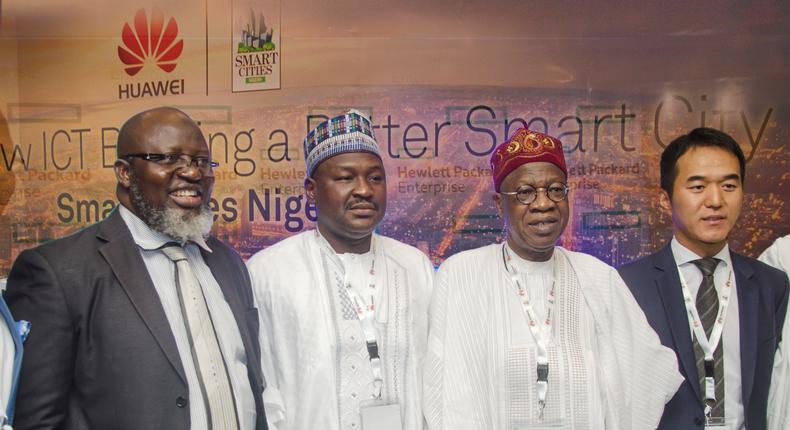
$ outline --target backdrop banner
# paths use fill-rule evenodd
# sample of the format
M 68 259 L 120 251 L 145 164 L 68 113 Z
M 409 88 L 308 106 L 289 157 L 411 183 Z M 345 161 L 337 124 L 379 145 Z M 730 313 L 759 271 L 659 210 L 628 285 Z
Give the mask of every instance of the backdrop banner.
M 698 126 L 715 127 L 733 135 L 747 155 L 746 198 L 741 218 L 729 245 L 738 252 L 756 256 L 776 238 L 790 232 L 785 202 L 790 196 L 787 142 L 790 131 L 787 52 L 789 36 L 770 32 L 789 23 L 787 10 L 770 2 L 756 3 L 744 24 L 742 9 L 710 12 L 688 5 L 688 16 L 669 16 L 658 5 L 620 12 L 617 1 L 563 13 L 559 5 L 525 7 L 522 2 L 442 1 L 433 4 L 342 1 L 334 2 L 253 0 L 74 3 L 55 0 L 0 2 L 0 73 L 0 277 L 6 276 L 18 252 L 101 220 L 116 206 L 113 168 L 118 129 L 131 114 L 164 104 L 182 109 L 200 124 L 218 166 L 211 207 L 215 214 L 214 232 L 245 256 L 314 225 L 316 210 L 304 197 L 305 169 L 302 142 L 306 132 L 321 121 L 353 107 L 371 116 L 387 172 L 388 212 L 378 231 L 424 250 L 437 264 L 452 254 L 503 239 L 502 224 L 492 200 L 493 185 L 488 159 L 495 146 L 523 125 L 561 139 L 569 166 L 571 219 L 560 243 L 619 265 L 654 251 L 671 237 L 671 218 L 658 207 L 658 158 L 670 140 Z M 693 18 L 710 13 L 704 29 Z

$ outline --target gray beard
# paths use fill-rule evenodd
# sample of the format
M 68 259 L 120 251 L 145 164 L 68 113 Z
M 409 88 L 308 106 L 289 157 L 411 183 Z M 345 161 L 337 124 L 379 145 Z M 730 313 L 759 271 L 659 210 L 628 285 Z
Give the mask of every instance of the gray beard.
M 130 200 L 144 222 L 152 229 L 168 236 L 182 244 L 188 241 L 198 241 L 208 237 L 213 223 L 213 214 L 208 205 L 201 206 L 198 212 L 187 212 L 171 207 L 153 205 L 146 201 L 140 189 L 137 177 L 132 175 L 130 186 Z

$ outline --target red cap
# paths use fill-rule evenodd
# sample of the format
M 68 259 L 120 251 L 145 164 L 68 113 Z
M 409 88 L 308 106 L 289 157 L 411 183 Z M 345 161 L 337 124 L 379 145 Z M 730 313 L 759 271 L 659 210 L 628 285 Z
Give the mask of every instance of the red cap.
M 548 162 L 556 165 L 567 176 L 567 169 L 561 143 L 558 139 L 551 136 L 524 128 L 519 128 L 511 138 L 498 146 L 491 155 L 490 164 L 493 174 L 495 191 L 499 192 L 502 183 L 509 173 L 526 163 L 539 162 Z

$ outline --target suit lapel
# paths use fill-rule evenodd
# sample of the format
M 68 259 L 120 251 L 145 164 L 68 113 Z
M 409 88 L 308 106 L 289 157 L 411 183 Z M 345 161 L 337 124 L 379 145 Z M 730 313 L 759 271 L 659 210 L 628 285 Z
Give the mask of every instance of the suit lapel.
M 249 347 L 247 342 L 249 335 L 249 331 L 247 326 L 245 313 L 248 307 L 243 305 L 239 292 L 244 284 L 242 280 L 233 273 L 232 268 L 237 266 L 230 261 L 227 261 L 222 255 L 218 245 L 214 243 L 208 244 L 214 252 L 207 252 L 201 248 L 200 250 L 205 262 L 218 284 L 233 314 L 240 331 L 245 348 Z
M 169 361 L 184 383 L 187 382 L 174 337 L 157 292 L 149 275 L 146 267 L 135 243 L 118 210 L 115 210 L 101 225 L 97 234 L 98 239 L 107 242 L 99 247 L 99 251 L 108 263 L 121 286 Z
M 743 400 L 744 408 L 748 407 L 754 379 L 758 337 L 759 289 L 757 285 L 752 282 L 753 270 L 746 260 L 731 252 L 731 257 L 735 278 L 738 301 L 740 332 L 741 378 Z
M 252 333 L 247 313 L 256 311 L 251 298 L 245 301 L 240 295 L 250 283 L 245 281 L 243 272 L 239 273 L 240 270 L 246 270 L 243 266 L 239 269 L 237 261 L 232 261 L 224 251 L 222 244 L 212 238 L 207 243 L 214 252 L 207 252 L 201 248 L 201 253 L 205 262 L 218 284 L 232 312 L 239 331 L 248 361 L 248 368 L 254 376 L 253 389 L 257 385 L 262 387 L 264 383 L 259 366 L 250 364 L 259 362 L 258 333 Z M 251 316 L 256 319 L 253 323 L 257 323 L 257 314 Z
M 678 270 L 669 244 L 655 255 L 654 260 L 655 267 L 660 273 L 655 281 L 658 292 L 663 304 L 676 349 L 683 373 L 695 392 L 696 398 L 701 399 L 701 389 L 697 381 L 699 380 L 687 313 L 683 299 Z
M 205 262 L 218 284 L 238 323 L 240 319 L 238 313 L 247 308 L 241 306 L 241 301 L 238 292 L 242 282 L 234 276 L 228 269 L 236 265 L 227 266 L 232 263 L 226 261 L 222 256 L 218 255 L 221 251 L 215 243 L 208 244 L 214 252 L 207 252 L 201 248 L 200 250 Z

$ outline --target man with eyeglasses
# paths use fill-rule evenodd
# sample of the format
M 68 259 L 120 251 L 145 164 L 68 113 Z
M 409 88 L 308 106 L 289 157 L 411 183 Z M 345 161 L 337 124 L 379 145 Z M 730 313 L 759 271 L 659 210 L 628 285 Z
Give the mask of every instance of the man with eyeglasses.
M 25 350 L 16 407 L 15 429 L 258 429 L 267 429 L 262 402 L 263 385 L 258 338 L 259 323 L 248 274 L 241 258 L 226 245 L 208 234 L 214 217 L 208 206 L 214 182 L 214 163 L 201 130 L 186 114 L 174 108 L 157 108 L 133 115 L 119 131 L 115 169 L 119 207 L 103 221 L 68 236 L 20 253 L 8 278 L 7 300 L 16 317 L 30 321 L 31 327 Z
M 488 430 L 511 428 L 614 429 L 654 429 L 658 423 L 665 403 L 671 398 L 681 381 L 673 351 L 663 347 L 615 269 L 591 256 L 555 246 L 569 220 L 567 168 L 559 139 L 523 128 L 494 150 L 490 162 L 494 180 L 494 202 L 505 223 L 507 241 L 459 253 L 446 260 L 438 271 L 430 311 L 431 319 L 424 379 L 424 413 L 431 430 L 471 429 Z

